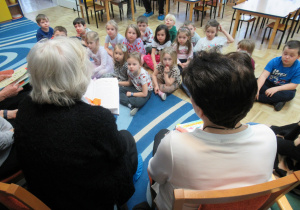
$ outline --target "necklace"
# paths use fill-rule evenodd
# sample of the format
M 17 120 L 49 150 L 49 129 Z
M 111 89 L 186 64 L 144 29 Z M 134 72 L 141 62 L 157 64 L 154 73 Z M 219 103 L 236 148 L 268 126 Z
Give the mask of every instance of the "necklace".
M 230 128 L 224 128 L 212 126 L 206 126 L 202 129 L 205 130 L 206 128 L 210 128 L 222 130 L 233 130 L 238 129 L 242 127 L 242 125 L 241 123 L 238 127 Z

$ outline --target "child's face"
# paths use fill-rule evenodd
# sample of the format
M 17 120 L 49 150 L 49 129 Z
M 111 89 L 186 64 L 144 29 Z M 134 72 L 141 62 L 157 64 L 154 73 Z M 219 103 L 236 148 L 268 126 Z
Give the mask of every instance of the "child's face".
M 110 25 L 107 25 L 106 27 L 106 31 L 109 37 L 115 37 L 115 36 L 117 33 L 117 31 L 114 26 Z
M 88 41 L 86 42 L 87 44 L 87 46 L 90 50 L 95 51 L 93 50 L 97 49 L 98 46 L 96 45 L 98 44 L 97 41 L 86 40 Z
M 128 67 L 129 71 L 134 74 L 136 75 L 140 69 L 141 67 L 141 66 L 138 60 L 137 60 L 133 58 L 129 58 L 127 59 Z
M 43 31 L 49 31 L 49 20 L 47 19 L 42 19 L 38 25 L 40 26 Z
M 174 20 L 170 18 L 166 18 L 165 21 L 166 26 L 170 29 L 175 25 L 175 21 Z
M 166 53 L 163 58 L 163 65 L 166 66 L 170 66 L 168 67 L 173 66 L 173 60 L 171 56 L 171 55 Z
M 54 34 L 53 36 L 55 37 L 60 36 L 68 36 L 64 33 L 66 32 L 60 31 L 57 30 Z
M 119 49 L 115 48 L 113 56 L 115 60 L 115 61 L 120 62 L 122 62 L 124 57 L 124 54 L 121 49 Z
M 291 49 L 287 47 L 285 47 L 282 54 L 282 58 L 283 66 L 285 67 L 289 67 L 293 65 L 296 60 L 300 58 L 300 56 L 298 54 L 298 49 Z
M 215 38 L 217 31 L 217 27 L 211 27 L 211 26 L 207 28 L 206 32 L 206 36 L 208 40 L 213 40 Z
M 178 43 L 181 45 L 185 45 L 188 39 L 188 35 L 187 37 L 186 33 L 182 32 L 181 31 L 178 35 Z
M 139 23 L 137 24 L 139 29 L 141 32 L 145 32 L 145 31 L 148 26 L 148 24 L 144 23 Z
M 196 28 L 192 25 L 189 25 L 187 26 L 191 33 L 192 38 L 193 37 L 195 33 Z
M 127 40 L 131 43 L 133 43 L 137 38 L 137 34 L 135 30 L 136 29 L 130 28 L 129 28 L 126 35 Z
M 166 35 L 165 30 L 162 30 L 158 31 L 156 36 L 158 41 L 160 42 L 158 43 L 164 43 L 166 38 Z
M 79 24 L 75 24 L 74 26 L 76 30 L 77 34 L 85 34 L 86 25 Z

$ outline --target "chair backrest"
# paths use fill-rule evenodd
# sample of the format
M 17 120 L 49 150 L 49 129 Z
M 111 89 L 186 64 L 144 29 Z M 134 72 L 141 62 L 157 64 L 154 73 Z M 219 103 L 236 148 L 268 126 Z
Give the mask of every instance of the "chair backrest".
M 0 181 L 0 203 L 1 203 L 9 209 L 24 209 L 22 210 L 29 209 L 49 210 L 51 209 L 47 206 L 40 200 L 32 194 L 25 189 L 15 184 L 11 184 L 1 183 Z
M 0 180 L 0 182 L 7 183 L 15 183 L 19 181 L 23 178 L 24 178 L 24 176 L 22 170 L 19 170 L 19 171 L 14 174 L 13 174 L 10 176 L 2 180 Z
M 268 209 L 281 197 L 297 186 L 300 182 L 300 170 L 290 175 L 276 180 L 264 183 L 251 186 L 231 189 L 224 190 L 220 190 L 200 191 L 195 190 L 175 189 L 174 192 L 175 200 L 173 206 L 173 210 L 182 210 L 187 205 L 191 205 L 195 206 L 198 210 L 215 209 L 232 209 L 230 210 L 239 209 Z

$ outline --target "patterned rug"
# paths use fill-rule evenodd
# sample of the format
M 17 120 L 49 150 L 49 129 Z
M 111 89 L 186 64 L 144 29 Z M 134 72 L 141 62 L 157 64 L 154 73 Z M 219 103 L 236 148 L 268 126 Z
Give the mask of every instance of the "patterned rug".
M 0 25 L 0 71 L 8 69 L 15 69 L 26 63 L 26 57 L 28 53 L 32 47 L 36 42 L 36 31 L 39 27 L 36 23 L 24 17 L 23 18 L 6 23 Z
M 170 130 L 174 129 L 177 124 L 181 123 L 190 122 L 199 119 L 195 113 L 191 104 L 182 100 L 174 95 L 169 95 L 166 101 L 162 101 L 161 98 L 153 93 L 149 100 L 137 113 L 133 118 L 129 113 L 130 112 L 129 108 L 120 105 L 120 114 L 117 118 L 118 129 L 128 129 L 134 137 L 137 143 L 138 153 L 142 155 L 143 161 L 143 171 L 141 176 L 135 185 L 136 191 L 132 198 L 126 203 L 131 210 L 133 206 L 146 200 L 146 194 L 148 182 L 148 175 L 147 170 L 148 162 L 152 155 L 153 141 L 155 136 L 161 129 L 166 128 Z

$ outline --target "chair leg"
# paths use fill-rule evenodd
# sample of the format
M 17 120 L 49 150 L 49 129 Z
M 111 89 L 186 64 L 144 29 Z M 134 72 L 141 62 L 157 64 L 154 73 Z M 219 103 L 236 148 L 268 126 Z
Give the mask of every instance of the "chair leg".
M 246 38 L 249 26 L 249 22 L 247 22 L 247 26 L 245 34 L 244 39 Z
M 122 16 L 121 9 L 119 7 L 120 19 L 121 20 L 122 20 Z
M 223 18 L 224 12 L 226 4 L 225 1 L 227 0 L 222 0 L 224 1 L 222 15 L 222 20 Z
M 281 37 L 280 41 L 278 45 L 278 48 L 276 49 L 279 49 L 284 36 L 286 30 L 284 30 Z M 287 38 L 288 38 L 288 37 L 287 36 Z
M 111 4 L 111 10 L 113 18 L 114 18 L 114 17 L 113 4 Z
M 178 8 L 177 13 L 179 13 L 179 1 L 178 4 Z
M 266 28 L 263 35 L 261 44 L 263 44 L 263 43 L 265 36 L 267 28 Z M 270 30 L 271 30 L 271 29 L 270 28 Z
M 201 26 L 199 27 L 202 27 L 204 15 L 204 11 L 202 11 L 202 13 Z M 203 8 L 204 10 L 204 5 Z
M 212 12 L 212 5 L 210 8 L 210 18 L 211 20 Z M 204 9 L 204 6 L 203 7 Z
M 271 32 L 271 28 L 270 28 L 267 40 L 269 40 Z M 276 31 L 276 33 L 277 33 L 277 32 Z
M 260 18 L 259 16 L 256 24 L 255 31 L 255 33 L 260 20 Z
M 229 33 L 230 34 L 232 26 L 232 24 L 235 19 L 232 18 L 230 26 Z
M 98 20 L 96 19 L 98 19 L 96 15 L 96 12 L 94 11 L 96 23 L 97 29 L 98 27 Z
M 185 14 L 187 18 L 187 12 L 189 8 L 188 5 L 190 4 L 186 4 L 186 14 Z
M 217 7 L 215 7 L 214 10 L 214 19 L 216 19 L 217 9 Z
M 251 36 L 254 26 L 255 22 L 255 19 L 254 21 L 251 28 L 250 35 Z

